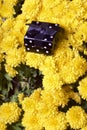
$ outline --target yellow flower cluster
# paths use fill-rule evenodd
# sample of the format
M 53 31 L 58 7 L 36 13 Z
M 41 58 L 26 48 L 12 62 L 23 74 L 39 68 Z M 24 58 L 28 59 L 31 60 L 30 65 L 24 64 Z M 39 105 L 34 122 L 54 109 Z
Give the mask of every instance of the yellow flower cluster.
M 53 95 L 43 91 L 40 89 L 36 89 L 38 90 L 35 90 L 33 94 L 29 97 L 27 97 L 23 100 L 22 105 L 22 107 L 25 113 L 24 114 L 24 118 L 23 116 L 22 122 L 23 126 L 27 129 L 25 130 L 31 130 L 35 129 L 36 130 L 40 130 L 44 128 L 47 130 L 66 130 L 67 126 L 67 123 L 65 113 L 61 112 L 58 111 L 57 105 L 55 100 L 58 100 L 57 98 L 55 99 L 56 95 L 55 97 L 52 97 Z
M 17 103 L 13 102 L 9 102 L 11 103 L 3 103 L 0 107 L 0 123 L 1 121 L 3 127 L 4 124 L 9 124 L 7 123 L 11 124 L 17 121 L 18 121 L 19 117 L 21 114 L 21 110 L 18 106 Z
M 25 62 L 25 54 L 26 54 L 23 44 L 23 39 L 26 29 L 25 23 L 23 19 L 19 19 L 21 18 L 19 17 L 15 18 L 9 18 L 4 21 L 0 29 L 1 34 L 0 41 L 0 54 L 3 56 L 2 54 L 4 53 L 5 55 L 6 63 L 5 68 L 6 66 L 6 70 L 9 74 L 10 75 L 13 77 L 17 74 L 16 70 L 14 68 L 20 64 Z
M 44 90 L 39 89 L 35 90 L 31 96 L 24 98 L 23 102 L 20 95 L 19 99 L 22 105 L 24 111 L 24 115 L 22 121 L 22 123 L 26 130 L 40 130 L 45 128 L 47 130 L 67 130 L 67 124 L 69 123 L 72 128 L 76 129 L 85 128 L 87 123 L 86 114 L 82 108 L 78 106 L 74 106 L 65 113 L 59 111 L 58 107 L 62 106 L 62 108 L 67 105 L 71 98 L 77 103 L 81 103 L 81 97 L 87 100 L 87 93 L 86 95 L 87 85 L 87 78 L 82 79 L 79 83 L 78 89 L 80 93 L 74 92 L 70 84 L 74 83 L 82 76 L 87 72 L 87 60 L 82 56 L 80 56 L 79 52 L 83 53 L 83 54 L 87 55 L 87 48 L 84 48 L 83 41 L 87 42 L 87 0 L 72 0 L 74 1 L 66 0 L 29 0 L 25 0 L 21 10 L 22 10 L 22 14 L 19 15 L 15 18 L 11 16 L 15 13 L 13 7 L 17 1 L 15 0 L 4 0 L 0 2 L 0 63 L 5 59 L 6 62 L 5 65 L 6 70 L 10 76 L 14 77 L 18 72 L 14 69 L 22 63 L 29 66 L 40 70 L 44 76 L 43 79 L 43 84 Z M 24 44 L 24 36 L 27 30 L 28 26 L 26 26 L 26 23 L 31 23 L 32 19 L 33 20 L 48 22 L 61 24 L 59 25 L 64 28 L 65 32 L 58 36 L 58 41 L 54 50 L 54 54 L 50 56 L 46 56 L 42 54 L 38 54 L 25 51 Z M 20 110 L 15 103 L 5 103 L 0 108 L 0 122 L 6 123 L 10 123 L 15 122 L 18 118 L 20 114 Z M 2 124 L 2 130 L 4 129 L 4 124 Z M 82 95 L 80 98 L 79 94 Z
M 87 121 L 87 115 L 83 109 L 79 106 L 74 106 L 70 108 L 66 114 L 67 121 L 68 121 L 71 127 L 71 128 L 75 129 L 79 129 L 84 127 L 85 125 L 86 127 Z
M 40 97 L 41 89 L 36 90 L 38 91 L 34 91 L 34 92 L 30 97 L 26 97 L 22 103 L 22 107 L 25 113 L 24 112 L 24 117 L 23 117 L 22 122 L 23 126 L 27 129 L 26 130 L 30 129 L 28 130 L 33 130 L 33 129 L 37 130 L 41 130 L 42 127 L 40 119 L 38 115 L 37 116 L 38 113 L 36 107 L 37 109 L 37 105 L 40 99 Z
M 55 115 L 56 116 L 49 117 L 46 119 L 45 124 L 45 129 L 48 130 L 66 130 L 67 126 L 66 121 L 65 113 L 61 112 Z

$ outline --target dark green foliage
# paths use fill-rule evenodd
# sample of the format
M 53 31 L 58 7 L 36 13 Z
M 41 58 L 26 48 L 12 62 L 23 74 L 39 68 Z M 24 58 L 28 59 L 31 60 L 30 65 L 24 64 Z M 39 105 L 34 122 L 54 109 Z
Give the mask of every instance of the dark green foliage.
M 5 71 L 5 69 L 2 63 L 2 70 L 0 72 L 0 104 L 2 104 L 4 102 L 12 101 L 16 101 L 17 103 L 18 99 L 18 94 L 23 92 L 25 95 L 26 96 L 30 96 L 31 93 L 36 89 L 40 87 L 40 88 L 44 88 L 42 86 L 42 79 L 43 77 L 40 71 L 25 65 L 20 65 L 20 66 L 16 68 L 18 72 L 18 76 L 17 74 L 14 78 L 11 78 Z
M 18 123 L 13 123 L 12 125 L 8 125 L 7 128 L 7 130 L 25 130 L 24 126 L 23 128 L 20 122 L 16 122 Z
M 12 79 L 5 71 L 5 69 L 3 63 L 1 64 L 2 66 L 1 65 L 2 69 L 0 71 L 0 103 L 1 105 L 4 101 L 5 102 L 9 101 L 9 97 L 8 99 L 9 95 L 9 91 L 14 88 L 12 88 L 12 82 L 11 84 Z

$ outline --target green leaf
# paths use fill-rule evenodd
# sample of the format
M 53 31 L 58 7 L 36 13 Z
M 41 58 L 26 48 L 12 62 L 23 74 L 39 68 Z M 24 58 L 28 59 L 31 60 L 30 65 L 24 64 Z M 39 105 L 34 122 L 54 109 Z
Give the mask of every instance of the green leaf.
M 9 126 L 8 126 L 7 130 L 23 130 L 23 128 L 16 125 L 11 124 L 13 125 Z
M 12 83 L 10 82 L 8 82 L 8 92 L 12 89 L 13 89 Z
M 21 128 L 16 126 L 12 126 L 12 129 L 15 130 L 21 130 Z
M 17 102 L 18 100 L 18 96 L 16 94 L 14 95 L 11 97 L 10 96 L 10 101 L 13 102 Z
M 21 121 L 22 120 L 17 121 L 19 122 L 13 123 L 10 125 L 8 125 L 6 130 L 24 130 L 26 129 L 22 126 Z
M 4 76 L 8 81 L 12 81 L 12 78 L 6 73 Z

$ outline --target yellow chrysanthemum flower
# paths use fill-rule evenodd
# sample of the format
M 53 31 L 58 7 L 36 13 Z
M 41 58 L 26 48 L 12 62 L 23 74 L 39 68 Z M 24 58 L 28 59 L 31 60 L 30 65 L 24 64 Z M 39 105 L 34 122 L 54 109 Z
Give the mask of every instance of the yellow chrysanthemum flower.
M 43 61 L 41 65 L 40 63 L 40 67 L 39 67 L 43 74 L 44 75 L 48 75 L 49 74 L 49 70 L 52 74 L 52 75 L 56 73 L 58 69 L 58 68 L 55 63 L 55 59 L 51 56 L 47 57 L 45 56 L 43 60 L 44 62 Z
M 54 89 L 59 89 L 57 88 L 61 89 L 61 87 L 63 84 L 62 79 L 61 79 L 59 74 L 51 72 L 47 74 L 43 77 L 43 83 L 44 89 L 48 90 L 46 91 Z M 50 71 L 50 70 L 49 69 L 49 71 Z
M 69 100 L 69 95 L 61 88 L 62 89 L 58 89 L 44 90 L 42 93 L 42 99 L 47 105 L 52 106 L 50 105 L 60 106 L 64 107 L 66 104 L 67 106 L 67 104 Z M 66 98 L 65 99 L 65 97 L 66 97 Z
M 67 123 L 65 115 L 65 113 L 59 112 L 61 113 L 54 115 L 56 116 L 49 117 L 45 120 L 45 124 L 43 125 L 45 125 L 45 129 L 48 130 L 66 130 L 67 128 Z
M 86 77 L 80 81 L 79 84 L 78 89 L 80 94 L 82 98 L 87 100 L 87 77 Z
M 87 70 L 87 63 L 85 59 L 81 57 L 77 54 L 75 57 L 75 58 L 72 59 L 72 61 L 66 63 L 62 69 L 60 73 L 62 74 L 60 74 L 64 82 L 69 84 L 70 83 L 76 82 L 77 79 L 84 74 L 85 74 L 85 73 Z
M 41 55 L 39 54 L 33 53 L 29 52 L 31 53 L 26 53 L 26 58 L 25 56 L 26 61 L 26 65 L 30 65 L 28 66 L 33 67 L 36 69 L 39 69 L 40 65 L 44 64 L 45 57 L 42 53 Z
M 24 116 L 22 120 L 22 124 L 25 128 L 27 130 L 40 130 L 44 127 L 41 126 L 39 118 L 37 114 L 37 111 L 35 111 L 32 113 L 30 113 L 30 110 L 29 112 L 25 112 Z
M 2 49 L 3 52 L 5 50 L 5 53 L 8 50 L 6 49 L 8 46 L 6 47 L 6 45 L 5 45 L 7 38 L 11 44 L 10 45 L 12 45 L 12 43 L 10 41 L 11 39 L 9 40 L 9 37 L 12 37 L 10 35 L 11 32 L 10 32 L 12 29 L 14 24 L 15 19 L 14 18 L 5 19 L 0 28 L 0 33 L 1 35 L 0 35 L 0 39 L 1 41 L 0 41 L 0 46 Z M 3 43 L 3 46 L 2 46 L 2 43 Z M 9 46 L 10 48 L 11 46 Z M 2 20 L 3 21 L 3 20 Z M 13 38 L 12 39 L 13 39 Z M 6 40 L 5 39 L 6 39 Z M 4 42 L 5 42 L 5 43 Z M 7 42 L 8 43 L 8 42 Z M 5 47 L 5 48 L 4 48 Z
M 42 126 L 45 127 L 45 123 L 49 116 L 49 121 L 51 117 L 58 114 L 59 113 L 58 110 L 58 105 L 60 105 L 65 106 L 63 105 L 67 104 L 68 100 L 67 94 L 66 96 L 65 93 L 63 94 L 62 90 L 60 90 L 61 93 L 59 95 L 59 91 L 55 90 L 53 91 L 54 90 L 47 92 L 46 90 L 40 91 L 42 90 L 38 89 L 29 97 L 27 97 L 23 100 L 22 105 L 23 110 L 25 111 L 24 116 L 22 122 L 23 125 L 26 129 L 31 128 L 31 130 L 33 129 L 37 129 L 38 128 L 39 130 L 39 126 L 41 128 Z M 38 122 L 36 127 L 36 122 L 34 127 L 31 122 L 31 121 L 33 122 L 35 120 L 35 122 L 39 121 Z M 62 128 L 63 126 L 61 127 L 59 124 L 58 127 L 57 125 L 58 129 Z M 33 113 L 34 115 L 34 112 L 36 117 L 34 118 Z M 57 128 L 53 126 L 52 128 L 54 129 Z M 38 119 L 36 120 L 34 119 Z M 66 97 L 66 100 L 65 98 Z M 56 118 L 55 119 L 56 121 Z
M 37 104 L 39 101 L 41 97 L 40 98 L 41 94 L 40 96 L 41 92 L 41 89 L 37 89 L 37 91 L 36 89 L 30 97 L 25 97 L 22 103 L 22 107 L 24 111 L 28 111 L 28 110 L 32 112 L 33 111 L 36 109 Z
M 87 122 L 87 115 L 83 109 L 79 106 L 74 106 L 72 107 L 67 111 L 66 116 L 67 120 L 71 127 L 71 128 L 75 129 L 79 129 L 85 127 L 85 126 Z
M 30 99 L 31 97 L 30 98 L 25 98 L 25 102 L 23 102 L 24 104 L 23 104 L 23 108 L 25 104 L 27 108 L 24 108 L 25 111 L 25 113 L 24 113 L 24 117 L 23 116 L 22 123 L 26 130 L 30 129 L 29 130 L 32 130 L 35 129 L 36 130 L 38 129 L 38 130 L 41 130 L 43 127 L 46 127 L 46 129 L 49 129 L 50 128 L 50 129 L 57 129 L 59 130 L 62 129 L 65 130 L 67 126 L 66 119 L 65 119 L 65 114 L 64 113 L 63 114 L 59 112 L 58 112 L 58 106 L 56 106 L 52 101 L 51 97 L 50 97 L 51 100 L 48 99 L 49 97 L 47 96 L 47 94 L 45 96 L 47 96 L 47 98 L 46 99 L 48 99 L 48 100 L 45 100 L 43 98 L 45 98 L 45 97 L 41 97 L 41 100 L 38 100 L 38 102 L 37 102 L 37 99 L 35 99 L 33 100 L 33 99 Z M 31 105 L 29 102 L 31 100 Z M 54 125 L 53 124 L 51 124 L 54 121 Z M 56 126 L 55 126 L 55 121 L 56 121 Z M 55 116 L 58 115 L 58 118 Z M 48 117 L 49 117 L 49 121 L 48 121 Z M 43 94 L 41 94 L 43 96 Z M 46 122 L 48 123 L 46 124 Z M 26 104 L 26 103 L 28 103 Z M 58 120 L 58 119 L 60 119 Z M 53 120 L 51 121 L 51 120 Z M 49 124 L 47 125 L 47 124 Z M 33 103 L 34 102 L 34 103 Z M 59 113 L 59 114 L 58 113 Z M 57 123 L 58 123 L 58 124 Z M 49 127 L 48 127 L 49 126 Z
M 8 123 L 11 124 L 17 121 L 18 121 L 19 117 L 21 114 L 21 110 L 18 106 L 17 103 L 13 102 L 9 102 L 11 103 L 3 103 L 0 107 L 0 122 L 2 122 L 6 124 Z
M 6 126 L 7 127 L 5 123 L 1 122 L 0 123 L 0 130 L 6 130 Z
M 18 66 L 21 62 L 24 62 L 25 58 L 25 52 L 23 48 L 18 48 L 20 49 L 13 49 L 15 50 L 12 49 L 7 53 L 6 60 L 7 65 L 14 67 Z
M 50 118 L 55 115 L 59 113 L 58 108 L 57 106 L 52 103 L 46 104 L 48 103 L 42 100 L 37 104 L 37 109 L 38 113 L 37 114 L 40 120 L 40 124 L 43 125 L 44 125 L 44 124 L 46 121 L 49 116 Z

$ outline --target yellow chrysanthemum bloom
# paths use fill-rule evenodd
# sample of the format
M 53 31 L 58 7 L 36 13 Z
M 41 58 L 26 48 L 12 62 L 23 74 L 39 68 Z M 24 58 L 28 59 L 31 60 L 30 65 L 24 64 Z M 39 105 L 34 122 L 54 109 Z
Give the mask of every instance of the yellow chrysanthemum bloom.
M 87 123 L 87 115 L 83 109 L 79 106 L 74 106 L 72 107 L 68 110 L 66 114 L 66 118 L 71 127 L 71 128 L 75 129 L 79 129 L 85 127 L 85 126 Z
M 6 126 L 7 127 L 5 123 L 1 122 L 0 123 L 0 130 L 6 130 Z
M 37 114 L 40 120 L 40 123 L 43 127 L 44 125 L 44 124 L 48 118 L 48 117 L 52 118 L 51 117 L 59 113 L 58 108 L 57 106 L 52 103 L 46 104 L 48 103 L 42 100 L 39 102 L 38 102 L 36 110 L 38 111 Z
M 40 93 L 41 95 L 41 89 L 37 89 L 37 91 L 36 89 L 30 97 L 25 97 L 22 103 L 22 107 L 24 111 L 28 111 L 29 110 L 31 112 L 35 110 L 38 102 L 39 102 L 39 101 L 41 97 Z
M 63 84 L 62 79 L 61 79 L 59 74 L 56 73 L 56 74 L 52 72 L 51 72 L 47 74 L 43 77 L 43 83 L 44 89 L 46 89 L 48 91 L 54 89 L 59 89 L 57 88 L 61 89 L 61 87 Z M 49 69 L 49 71 L 50 71 L 50 70 Z
M 0 33 L 1 35 L 0 35 L 0 47 L 1 47 L 2 52 L 6 52 L 7 51 L 7 47 L 13 47 L 11 46 L 12 45 L 12 43 L 10 44 L 10 46 L 8 46 L 9 43 L 7 42 L 9 40 L 10 43 L 11 38 L 8 37 L 12 37 L 10 36 L 10 31 L 11 31 L 11 29 L 13 28 L 14 22 L 15 21 L 14 18 L 9 18 L 9 19 L 4 20 L 4 22 L 3 21 L 0 28 Z M 6 47 L 5 43 L 8 43 Z M 3 46 L 2 46 L 2 43 L 3 43 Z M 5 40 L 5 39 L 7 39 Z M 4 42 L 6 42 L 4 43 Z M 12 38 L 13 39 L 13 38 Z M 6 41 L 7 40 L 7 41 Z M 4 47 L 5 47 L 5 48 Z
M 45 127 L 45 125 L 47 121 L 47 120 L 49 116 L 49 120 L 51 120 L 51 117 L 52 119 L 55 114 L 55 116 L 59 113 L 58 110 L 58 105 L 63 105 L 64 107 L 65 103 L 66 105 L 68 101 L 68 97 L 69 96 L 65 95 L 65 91 L 63 95 L 62 89 L 61 91 L 60 89 L 60 95 L 58 90 L 47 92 L 46 90 L 42 91 L 39 89 L 37 89 L 37 91 L 36 89 L 30 97 L 23 98 L 25 99 L 22 102 L 22 107 L 24 111 L 25 111 L 24 116 L 22 120 L 22 123 L 25 128 L 28 129 L 30 128 L 31 130 L 36 129 L 36 130 L 38 129 L 36 128 L 41 129 L 41 127 Z M 64 127 L 65 125 L 65 123 L 62 127 L 62 123 L 60 126 L 58 122 L 58 126 L 54 127 L 53 125 L 52 129 L 54 129 L 58 127 L 58 129 L 61 129 L 63 126 L 65 130 L 66 127 Z M 60 120 L 64 119 L 63 118 L 61 119 L 60 115 L 59 118 L 60 116 Z M 32 123 L 35 125 L 33 127 Z M 64 121 L 66 122 L 65 118 Z M 33 122 L 35 122 L 35 124 L 34 124 Z M 66 96 L 66 100 L 65 98 Z M 55 119 L 56 121 L 56 118 Z
M 85 73 L 87 70 L 87 63 L 85 59 L 79 56 L 79 54 L 77 54 L 72 60 L 72 61 L 66 63 L 62 69 L 60 73 L 62 74 L 60 74 L 64 82 L 69 84 L 70 83 L 76 82 L 77 79 L 84 74 L 85 74 Z
M 87 77 L 86 77 L 80 81 L 79 84 L 78 89 L 80 94 L 82 98 L 87 100 Z
M 45 76 L 49 74 L 49 70 L 52 74 L 51 75 L 55 74 L 57 72 L 58 68 L 55 63 L 55 59 L 51 56 L 47 57 L 45 55 L 42 63 L 42 65 L 40 62 L 39 69 L 41 70 L 43 74 L 44 76 L 45 74 Z M 42 60 L 42 59 L 41 58 L 41 60 Z M 54 77 L 55 77 L 55 76 L 54 75 Z M 57 76 L 56 75 L 56 77 L 57 77 Z
M 25 55 L 25 52 L 23 48 L 18 48 L 20 49 L 13 49 L 15 50 L 11 49 L 10 50 L 7 54 L 6 59 L 7 66 L 8 65 L 12 67 L 15 67 L 19 65 L 20 63 L 24 61 L 25 57 L 24 53 Z
M 28 66 L 33 67 L 36 69 L 39 69 L 40 65 L 44 64 L 45 56 L 43 54 L 39 55 L 40 54 L 33 53 L 29 52 L 31 53 L 26 53 L 26 58 L 25 56 L 26 61 L 26 65 L 30 65 Z
M 37 111 L 35 111 L 32 113 L 31 114 L 29 110 L 27 113 L 26 111 L 22 120 L 22 124 L 25 128 L 25 130 L 41 130 L 43 127 L 41 125 L 39 118 L 37 114 Z
M 47 118 L 52 116 L 58 114 L 59 110 L 58 112 L 58 107 L 53 104 L 47 105 L 48 104 L 44 102 L 40 102 L 39 104 L 38 102 L 38 108 L 37 106 L 38 110 L 38 113 L 39 117 L 42 122 L 41 123 L 43 124 Z
M 21 110 L 18 106 L 17 103 L 13 102 L 9 102 L 11 103 L 3 103 L 0 107 L 0 122 L 2 122 L 6 124 L 8 123 L 11 124 L 17 121 L 18 121 L 19 117 L 21 114 Z
M 67 123 L 65 115 L 65 113 L 59 112 L 61 113 L 54 115 L 56 116 L 49 117 L 45 120 L 45 124 L 43 125 L 45 125 L 45 129 L 48 130 L 66 130 L 67 128 Z
M 48 90 L 44 90 L 42 93 L 42 100 L 46 103 L 48 104 L 46 105 L 50 105 L 49 106 L 53 104 L 53 105 L 58 106 L 62 106 L 63 108 L 66 104 L 67 106 L 67 104 L 69 100 L 69 95 L 63 90 L 65 89 L 60 88 L 62 89 L 51 89 L 50 91 Z M 66 97 L 66 98 L 65 99 L 65 97 Z
M 43 91 L 41 98 L 39 96 L 40 100 L 39 98 L 37 102 L 37 98 L 36 96 L 35 100 L 32 96 L 29 98 L 25 98 L 23 102 L 21 103 L 23 103 L 23 107 L 24 111 L 25 111 L 24 116 L 22 120 L 22 123 L 26 130 L 31 130 L 35 129 L 36 130 L 40 130 L 45 127 L 49 130 L 50 129 L 52 129 L 57 130 L 55 129 L 61 130 L 59 129 L 65 130 L 67 126 L 66 117 L 65 119 L 65 114 L 63 113 L 58 112 L 58 107 L 57 105 L 53 103 L 52 99 L 53 99 L 50 94 L 47 95 L 47 93 Z M 46 93 L 46 95 L 43 96 L 43 93 Z M 35 93 L 37 93 L 37 96 L 38 96 L 37 90 Z M 46 100 L 43 99 L 46 98 Z M 30 102 L 30 100 L 31 101 L 31 105 Z M 47 96 L 47 98 L 45 97 Z M 31 98 L 32 97 L 32 98 L 31 100 Z M 56 116 L 57 115 L 59 116 Z

